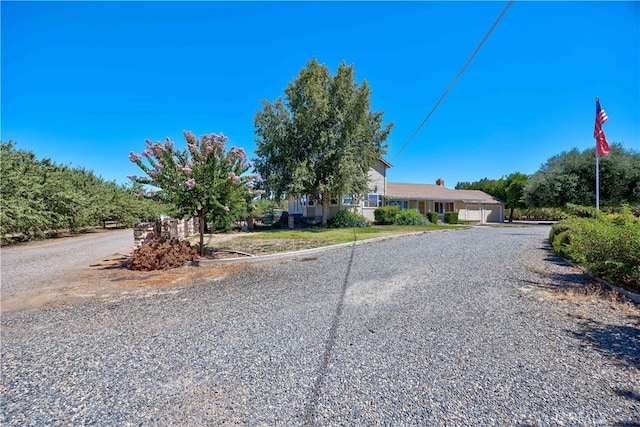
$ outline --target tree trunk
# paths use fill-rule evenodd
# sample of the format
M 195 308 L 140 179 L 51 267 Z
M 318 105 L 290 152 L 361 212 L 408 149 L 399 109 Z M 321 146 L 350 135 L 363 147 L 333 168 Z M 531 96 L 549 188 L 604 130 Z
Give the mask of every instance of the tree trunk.
M 200 210 L 199 215 L 199 231 L 200 237 L 199 250 L 199 254 L 201 257 L 204 256 L 204 243 L 205 221 L 205 212 Z
M 328 214 L 327 210 L 328 207 L 327 194 L 322 194 L 322 205 L 321 203 L 322 211 L 322 225 L 325 226 L 327 225 Z
M 513 221 L 513 216 L 515 207 L 514 209 L 513 207 L 511 208 L 510 209 L 509 223 L 512 223 Z

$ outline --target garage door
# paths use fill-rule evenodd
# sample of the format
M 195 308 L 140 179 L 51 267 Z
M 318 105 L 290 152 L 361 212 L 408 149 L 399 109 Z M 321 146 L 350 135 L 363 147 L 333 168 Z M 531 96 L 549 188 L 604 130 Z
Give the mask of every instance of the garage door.
M 465 206 L 466 211 L 466 215 L 463 216 L 459 219 L 462 219 L 472 221 L 481 221 L 481 211 L 480 206 L 479 204 L 475 204 L 467 203 Z
M 500 222 L 501 220 L 501 206 L 499 205 L 486 205 L 484 206 L 486 222 Z

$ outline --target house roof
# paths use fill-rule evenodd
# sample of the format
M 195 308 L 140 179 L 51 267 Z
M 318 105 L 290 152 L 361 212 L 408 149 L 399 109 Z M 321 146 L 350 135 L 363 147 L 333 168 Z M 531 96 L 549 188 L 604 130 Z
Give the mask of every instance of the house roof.
M 396 200 L 422 200 L 451 201 L 478 202 L 490 204 L 500 204 L 505 202 L 484 192 L 479 190 L 463 190 L 449 189 L 443 186 L 430 184 L 397 183 L 387 182 L 385 198 Z
M 388 168 L 392 168 L 392 165 L 381 157 L 380 158 L 379 160 Z

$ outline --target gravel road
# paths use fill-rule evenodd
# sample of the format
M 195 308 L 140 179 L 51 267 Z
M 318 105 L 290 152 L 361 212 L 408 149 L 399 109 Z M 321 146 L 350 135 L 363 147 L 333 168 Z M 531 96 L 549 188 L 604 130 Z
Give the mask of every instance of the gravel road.
M 0 399 L 3 425 L 394 425 L 465 426 L 469 425 L 604 426 L 640 426 L 640 322 L 636 315 L 610 309 L 606 304 L 585 307 L 548 297 L 550 290 L 566 283 L 584 280 L 581 275 L 549 254 L 544 245 L 549 227 L 477 228 L 436 232 L 398 238 L 273 261 L 247 264 L 239 273 L 219 280 L 159 287 L 154 292 L 2 314 Z
M 54 282 L 74 273 L 78 268 L 84 268 L 102 258 L 119 252 L 126 251 L 130 253 L 133 249 L 133 231 L 129 229 L 86 234 L 72 237 L 49 240 L 7 247 L 3 247 L 0 252 L 0 267 L 1 299 L 4 301 L 21 293 L 27 292 L 49 286 Z

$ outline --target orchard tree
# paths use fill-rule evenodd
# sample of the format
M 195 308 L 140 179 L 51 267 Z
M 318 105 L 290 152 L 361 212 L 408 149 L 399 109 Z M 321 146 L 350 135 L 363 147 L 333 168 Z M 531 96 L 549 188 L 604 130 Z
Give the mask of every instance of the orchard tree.
M 368 172 L 386 151 L 386 141 L 393 124 L 383 125 L 383 112 L 371 111 L 370 88 L 366 80 L 359 84 L 355 81 L 353 65 L 341 64 L 333 77 L 326 66 L 313 58 L 284 91 L 285 99 L 279 98 L 274 102 L 262 101 L 262 110 L 255 115 L 256 149 L 255 169 L 265 180 L 267 190 L 279 198 L 287 194 L 297 196 L 305 194 L 318 198 L 322 207 L 322 223 L 326 225 L 329 200 L 345 194 L 366 194 L 368 184 Z
M 167 138 L 165 143 L 146 141 L 146 148 L 141 155 L 131 152 L 128 158 L 138 165 L 146 175 L 142 177 L 134 176 L 129 177 L 132 181 L 154 187 L 144 194 L 140 192 L 139 197 L 150 197 L 174 204 L 183 216 L 194 215 L 199 218 L 200 248 L 200 255 L 204 255 L 204 230 L 206 218 L 210 216 L 214 220 L 229 219 L 233 213 L 244 211 L 251 191 L 251 181 L 256 177 L 244 174 L 252 166 L 247 160 L 245 151 L 241 148 L 232 147 L 228 152 L 224 146 L 228 138 L 221 133 L 204 135 L 198 140 L 191 132 L 185 131 L 184 135 L 188 147 L 181 151 L 175 148 L 173 142 Z

